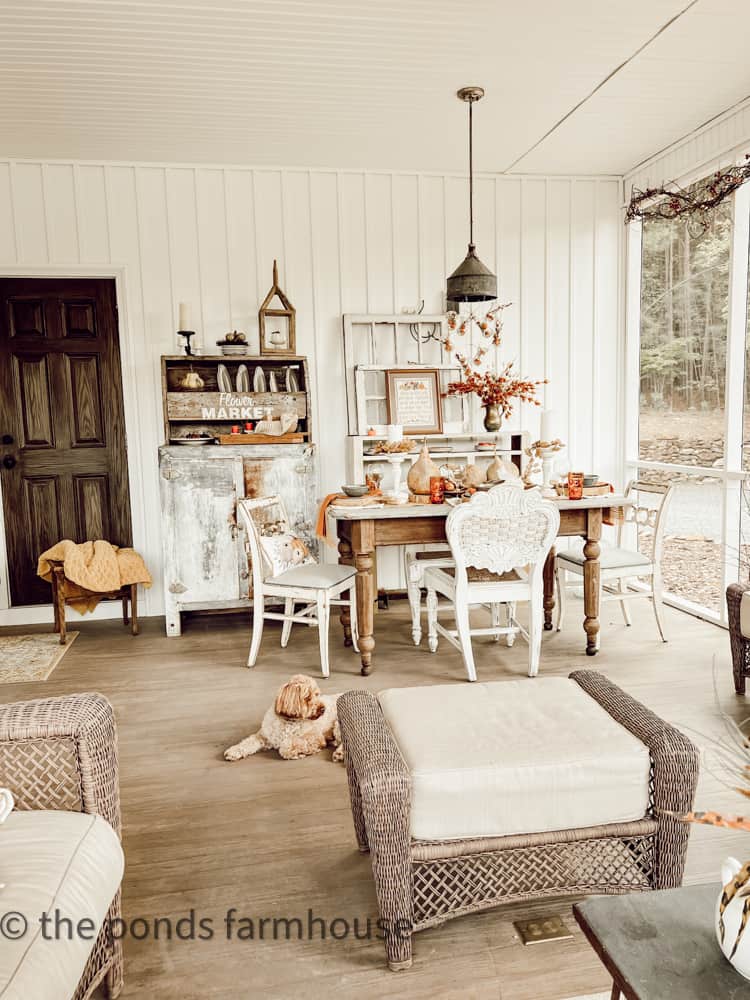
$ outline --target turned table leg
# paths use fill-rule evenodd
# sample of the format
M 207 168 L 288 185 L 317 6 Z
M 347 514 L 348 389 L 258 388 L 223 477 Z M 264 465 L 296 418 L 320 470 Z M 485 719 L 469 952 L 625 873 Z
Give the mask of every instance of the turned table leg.
M 361 659 L 361 673 L 366 676 L 372 671 L 372 655 L 375 645 L 374 634 L 374 604 L 376 589 L 374 566 L 374 528 L 373 521 L 362 521 L 352 522 L 352 537 L 351 542 L 354 558 L 354 564 L 357 570 L 356 586 L 359 644 Z
M 549 631 L 553 629 L 552 617 L 555 605 L 555 563 L 556 551 L 554 545 L 550 550 L 544 565 L 543 574 L 543 578 L 544 598 L 543 602 L 544 614 L 544 630 Z
M 583 550 L 585 560 L 583 566 L 584 588 L 584 610 L 585 616 L 583 625 L 587 639 L 586 654 L 592 656 L 596 654 L 599 648 L 600 623 L 599 619 L 601 582 L 599 561 L 602 518 L 601 509 L 593 509 L 588 512 L 588 522 L 587 535 Z
M 348 647 L 352 645 L 351 619 L 350 612 L 348 605 L 344 604 L 341 608 L 340 619 L 344 634 L 344 645 Z M 354 561 L 351 544 L 348 539 L 341 537 L 338 544 L 339 560 L 339 564 L 350 566 L 354 565 Z

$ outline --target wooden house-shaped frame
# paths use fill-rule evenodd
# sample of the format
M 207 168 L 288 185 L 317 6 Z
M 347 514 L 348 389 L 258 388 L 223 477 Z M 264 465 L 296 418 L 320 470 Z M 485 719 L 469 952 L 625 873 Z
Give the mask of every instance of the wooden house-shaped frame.
M 273 284 L 259 309 L 260 354 L 265 355 L 295 356 L 296 352 L 295 309 L 279 285 L 277 261 L 273 262 Z M 271 308 L 275 298 L 279 300 L 282 308 Z

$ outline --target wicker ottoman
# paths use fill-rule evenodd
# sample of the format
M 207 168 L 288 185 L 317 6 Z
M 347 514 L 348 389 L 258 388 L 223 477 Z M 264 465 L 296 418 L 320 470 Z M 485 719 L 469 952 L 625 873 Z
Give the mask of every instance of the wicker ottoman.
M 726 596 L 735 689 L 738 694 L 745 694 L 746 679 L 750 672 L 750 584 L 733 583 L 727 587 Z
M 681 885 L 689 828 L 670 815 L 691 809 L 698 774 L 699 750 L 684 736 L 596 672 L 578 671 L 569 676 L 490 684 L 396 689 L 376 696 L 360 690 L 343 694 L 338 705 L 356 836 L 361 852 L 370 851 L 388 964 L 394 971 L 411 966 L 413 933 L 454 917 L 506 903 L 550 896 L 639 891 Z

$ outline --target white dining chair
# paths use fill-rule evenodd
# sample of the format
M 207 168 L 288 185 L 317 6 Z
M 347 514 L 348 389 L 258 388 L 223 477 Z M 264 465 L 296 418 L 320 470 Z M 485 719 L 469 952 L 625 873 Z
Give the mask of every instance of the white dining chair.
M 422 548 L 412 545 L 404 546 L 404 567 L 407 595 L 410 607 L 412 627 L 412 638 L 415 646 L 419 646 L 422 638 L 422 593 L 425 571 L 430 566 L 441 568 L 452 568 L 454 564 L 453 556 L 443 543 L 437 548 Z
M 330 672 L 328 649 L 330 610 L 332 606 L 348 606 L 350 615 L 353 647 L 358 651 L 358 635 L 355 587 L 356 571 L 353 567 L 335 564 L 320 564 L 308 554 L 300 564 L 279 572 L 275 570 L 263 540 L 284 537 L 290 538 L 296 551 L 300 551 L 299 543 L 294 539 L 283 502 L 278 495 L 255 499 L 240 499 L 237 505 L 241 524 L 245 531 L 246 549 L 252 572 L 253 598 L 253 628 L 247 667 L 254 666 L 259 652 L 265 620 L 282 621 L 281 647 L 286 648 L 294 623 L 318 628 L 322 676 L 328 677 Z M 284 601 L 284 612 L 267 611 L 265 605 L 268 598 Z M 266 534 L 270 526 L 273 533 Z
M 454 509 L 446 520 L 446 532 L 455 565 L 451 568 L 426 567 L 425 578 L 427 592 L 428 642 L 431 653 L 437 651 L 440 635 L 461 651 L 468 679 L 475 682 L 476 676 L 471 636 L 512 637 L 521 634 L 529 644 L 529 677 L 538 673 L 543 625 L 543 567 L 559 528 L 559 512 L 553 504 L 542 499 L 539 489 L 525 490 L 521 485 L 505 484 L 474 496 L 471 501 Z M 455 629 L 446 629 L 439 621 L 438 593 L 449 600 L 455 621 Z M 490 611 L 490 626 L 482 628 L 471 627 L 469 616 L 471 606 L 481 606 Z M 514 605 L 518 602 L 529 604 L 529 628 L 523 628 L 516 619 Z M 506 624 L 500 624 L 500 607 L 506 605 Z
M 617 527 L 616 544 L 612 546 L 602 545 L 599 558 L 600 568 L 600 602 L 615 601 L 620 603 L 625 624 L 631 626 L 631 620 L 627 604 L 630 600 L 647 598 L 652 601 L 657 627 L 662 641 L 667 642 L 663 612 L 663 586 L 660 566 L 667 512 L 673 495 L 674 486 L 632 480 L 624 493 L 628 503 L 624 506 Z M 557 631 L 563 628 L 566 604 L 567 573 L 582 578 L 585 557 L 580 547 L 557 553 L 555 566 L 557 601 Z M 644 541 L 644 552 L 623 547 L 623 536 L 628 524 L 636 526 Z M 650 583 L 631 590 L 627 581 L 634 578 L 646 579 Z

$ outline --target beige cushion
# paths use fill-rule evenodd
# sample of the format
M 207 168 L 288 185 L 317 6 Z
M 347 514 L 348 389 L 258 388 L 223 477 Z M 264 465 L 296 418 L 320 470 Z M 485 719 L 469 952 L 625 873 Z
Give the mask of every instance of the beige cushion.
M 287 571 L 266 581 L 270 585 L 288 586 L 298 588 L 306 588 L 325 589 L 336 586 L 356 576 L 356 569 L 350 566 L 334 564 L 324 564 L 310 563 Z
M 416 839 L 434 840 L 544 832 L 643 819 L 647 809 L 650 760 L 647 748 L 618 723 L 574 682 L 565 678 L 539 678 L 504 682 L 464 684 L 385 690 L 379 696 L 380 704 L 412 776 L 411 835 Z
M 602 546 L 599 561 L 602 570 L 627 568 L 644 567 L 651 565 L 650 558 L 636 551 L 612 547 Z M 558 552 L 558 562 L 563 563 L 569 563 L 582 567 L 586 560 L 581 547 Z
M 16 811 L 0 827 L 0 881 L 5 885 L 0 891 L 0 913 L 22 913 L 28 925 L 27 933 L 16 940 L 3 939 L 0 951 L 0 999 L 5 1000 L 71 1000 L 110 904 L 122 879 L 124 863 L 120 840 L 107 822 L 100 817 L 70 812 L 37 811 L 27 812 Z M 75 924 L 82 919 L 92 919 L 96 930 L 87 941 L 74 931 L 71 941 L 67 939 L 67 927 L 57 939 L 44 940 L 39 920 L 43 912 L 53 915 L 56 910 Z
M 750 591 L 742 594 L 740 606 L 740 627 L 741 635 L 746 638 L 750 638 Z

